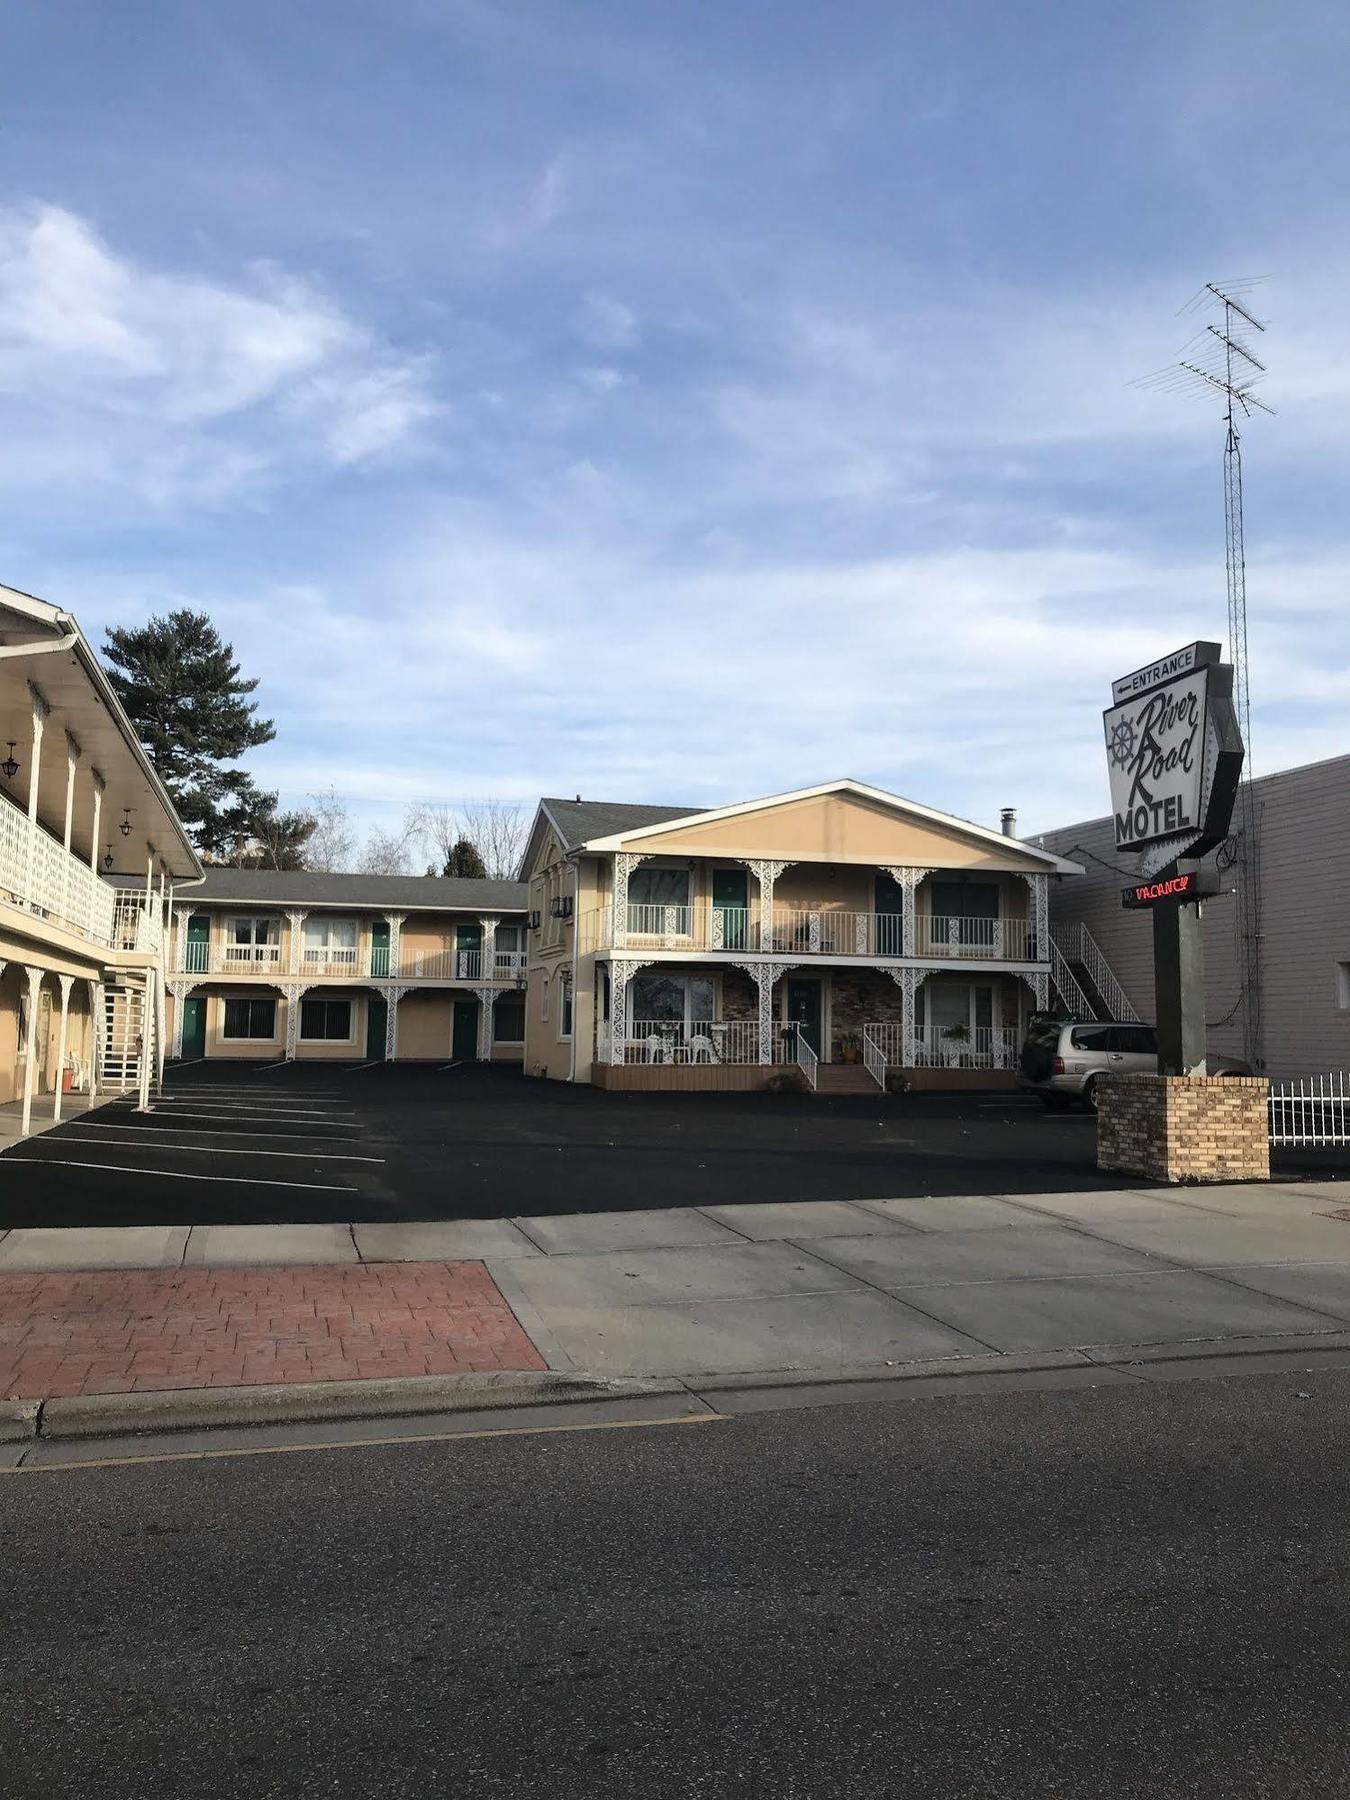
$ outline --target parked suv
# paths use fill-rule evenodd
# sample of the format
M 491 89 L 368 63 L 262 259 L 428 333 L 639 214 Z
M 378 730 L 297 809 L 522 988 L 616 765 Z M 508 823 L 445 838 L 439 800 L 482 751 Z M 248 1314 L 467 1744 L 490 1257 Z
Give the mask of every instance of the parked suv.
M 1038 1093 L 1048 1107 L 1066 1106 L 1076 1099 L 1095 1112 L 1097 1081 L 1102 1074 L 1157 1073 L 1157 1045 L 1154 1027 L 1145 1024 L 1103 1021 L 1081 1022 L 1056 1014 L 1033 1014 L 1020 1055 L 1016 1080 L 1019 1088 Z M 1207 1064 L 1210 1075 L 1226 1076 L 1250 1074 L 1248 1066 L 1230 1058 L 1210 1058 Z

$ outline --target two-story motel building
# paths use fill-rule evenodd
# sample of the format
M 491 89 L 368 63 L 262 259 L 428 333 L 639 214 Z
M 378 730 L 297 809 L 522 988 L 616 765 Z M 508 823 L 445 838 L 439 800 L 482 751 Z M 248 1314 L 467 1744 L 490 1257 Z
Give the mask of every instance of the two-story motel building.
M 147 1086 L 163 1058 L 162 917 L 170 885 L 200 879 L 199 860 L 96 657 L 71 614 L 0 585 L 0 1106 L 25 1133 L 35 1117 L 60 1116 L 65 1090 L 91 1091 L 99 1077 L 116 1088 Z
M 1001 832 L 962 820 L 855 781 L 843 780 L 741 804 L 705 810 L 544 799 L 537 810 L 523 865 L 529 888 L 529 962 L 525 1058 L 527 1071 L 614 1089 L 759 1087 L 790 1062 L 811 1088 L 880 1083 L 896 1067 L 917 1084 L 1007 1085 L 1027 1013 L 1059 999 L 1071 979 L 1049 938 L 1048 889 L 1053 879 L 1081 872 L 1077 863 L 1014 838 L 1009 814 Z
M 214 1058 L 520 1062 L 524 1052 L 525 887 L 511 881 L 211 869 L 189 897 L 174 906 L 168 962 L 171 1054 L 186 1060 Z

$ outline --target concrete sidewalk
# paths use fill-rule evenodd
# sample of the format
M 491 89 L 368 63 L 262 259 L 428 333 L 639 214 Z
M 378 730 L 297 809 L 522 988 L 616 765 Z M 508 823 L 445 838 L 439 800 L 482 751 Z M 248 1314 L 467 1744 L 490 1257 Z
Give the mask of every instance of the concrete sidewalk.
M 288 1265 L 292 1277 L 318 1265 L 484 1264 L 549 1369 L 612 1376 L 850 1375 L 912 1363 L 1239 1340 L 1313 1340 L 1350 1331 L 1350 1189 L 1339 1182 L 1140 1191 L 741 1205 L 447 1223 L 12 1231 L 0 1243 L 0 1278 L 74 1270 L 208 1271 Z M 339 1357 L 314 1358 L 329 1379 L 348 1373 Z

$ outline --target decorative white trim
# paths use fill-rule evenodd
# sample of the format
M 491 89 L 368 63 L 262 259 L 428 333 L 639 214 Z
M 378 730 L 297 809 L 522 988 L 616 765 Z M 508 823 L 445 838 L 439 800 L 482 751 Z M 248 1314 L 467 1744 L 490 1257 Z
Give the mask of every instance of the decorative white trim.
M 760 932 L 760 949 L 765 952 L 770 952 L 774 949 L 773 916 L 774 894 L 777 879 L 787 868 L 793 866 L 792 861 L 744 858 L 740 859 L 755 877 L 759 886 Z
M 1036 1003 L 1036 1011 L 1048 1011 L 1050 977 L 1048 971 L 1038 971 L 1034 972 L 1020 971 L 1017 977 L 1026 983 L 1031 990 Z
M 304 910 L 288 910 L 286 915 L 290 929 L 289 954 L 289 970 L 293 975 L 300 972 L 303 943 L 303 926 L 308 913 Z
M 287 982 L 280 986 L 287 1003 L 287 1011 L 284 1054 L 286 1060 L 295 1060 L 298 1042 L 300 1000 L 314 983 Z
M 478 1057 L 481 1062 L 491 1061 L 493 1038 L 495 1003 L 498 992 L 497 986 L 485 984 L 475 985 L 473 990 L 479 1002 L 478 1037 Z
M 613 861 L 613 883 L 612 900 L 611 943 L 616 950 L 626 946 L 629 881 L 632 871 L 641 863 L 651 858 L 651 854 L 633 854 L 620 851 L 615 854 Z
M 398 1025 L 399 1003 L 410 990 L 408 986 L 394 985 L 382 990 L 386 1003 L 385 1060 L 391 1062 L 396 1060 L 398 1044 Z
M 916 953 L 916 902 L 917 888 L 924 879 L 936 871 L 930 867 L 895 865 L 883 865 L 884 872 L 888 873 L 902 889 L 902 955 L 912 958 Z
M 773 990 L 781 976 L 800 965 L 794 962 L 769 961 L 749 962 L 735 961 L 731 965 L 747 973 L 756 984 L 758 999 L 758 1017 L 759 1061 L 762 1066 L 773 1062 L 773 1033 L 774 1029 Z
M 618 957 L 610 959 L 610 1003 L 608 1061 L 612 1064 L 621 1064 L 624 1060 L 628 1028 L 627 1007 L 627 991 L 630 980 L 640 970 L 651 965 L 655 959 L 645 958 Z
M 1049 956 L 1049 918 L 1048 875 L 1022 872 L 1022 879 L 1026 881 L 1030 891 L 1034 937 L 1035 961 L 1046 961 Z
M 902 999 L 902 1050 L 903 1066 L 910 1068 L 915 1066 L 917 1054 L 916 1032 L 915 1028 L 917 991 L 933 970 L 911 967 L 889 969 L 891 977 L 901 989 Z
M 388 961 L 387 978 L 397 979 L 402 974 L 401 961 L 401 928 L 406 916 L 403 912 L 393 912 L 383 915 L 389 929 Z

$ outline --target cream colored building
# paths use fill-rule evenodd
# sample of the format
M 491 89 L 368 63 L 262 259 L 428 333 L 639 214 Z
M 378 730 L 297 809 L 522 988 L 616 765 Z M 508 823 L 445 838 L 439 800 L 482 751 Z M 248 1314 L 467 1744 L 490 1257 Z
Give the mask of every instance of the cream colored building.
M 525 888 L 521 883 L 466 879 L 210 869 L 203 883 L 175 907 L 168 963 L 171 1054 L 186 1061 L 204 1058 L 519 1062 L 524 1054 Z
M 1028 1012 L 1064 1003 L 1069 977 L 1048 933 L 1050 885 L 1082 872 L 1079 864 L 1008 834 L 959 819 L 849 779 L 824 785 L 714 810 L 544 799 L 538 808 L 522 868 L 529 884 L 529 948 L 525 1063 L 528 1072 L 613 1088 L 747 1088 L 765 1085 L 778 1065 L 791 1064 L 812 1088 L 884 1085 L 889 1070 L 902 1069 L 913 1083 L 1007 1084 Z
M 172 885 L 201 877 L 199 861 L 91 647 L 70 615 L 40 600 L 0 586 L 0 1102 L 16 1109 L 24 1132 L 34 1117 L 60 1116 L 63 1089 L 148 1089 L 163 1060 L 162 926 Z

